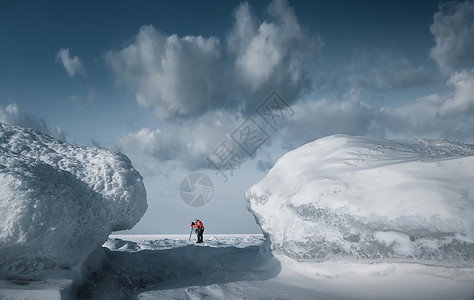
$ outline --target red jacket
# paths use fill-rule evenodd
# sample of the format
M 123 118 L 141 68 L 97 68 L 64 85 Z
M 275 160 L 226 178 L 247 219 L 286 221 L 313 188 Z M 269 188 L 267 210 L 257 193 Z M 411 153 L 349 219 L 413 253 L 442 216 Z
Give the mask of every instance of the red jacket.
M 204 231 L 204 227 L 203 224 L 200 220 L 196 220 L 198 221 L 193 224 L 195 225 L 191 225 L 195 228 L 201 227 Z

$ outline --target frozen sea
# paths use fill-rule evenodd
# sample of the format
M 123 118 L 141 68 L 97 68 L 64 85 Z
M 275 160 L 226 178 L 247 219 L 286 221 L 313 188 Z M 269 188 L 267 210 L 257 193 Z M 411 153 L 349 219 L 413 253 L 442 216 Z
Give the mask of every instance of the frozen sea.
M 272 256 L 261 247 L 264 240 L 263 235 L 253 234 L 205 234 L 203 244 L 196 244 L 195 234 L 189 242 L 189 235 L 111 235 L 103 247 L 105 257 L 101 268 L 92 274 L 88 281 L 78 289 L 76 299 L 344 299 L 391 299 L 470 300 L 474 299 L 474 268 L 452 268 L 412 263 L 383 263 L 339 262 L 335 261 L 320 263 L 295 261 L 283 255 Z M 58 280 L 26 281 L 2 280 L 0 284 L 0 299 L 70 299 L 68 288 L 71 282 Z
M 263 235 L 247 234 L 205 234 L 204 244 L 195 244 L 195 234 L 189 242 L 189 235 L 112 235 L 104 245 L 107 257 L 101 272 L 79 291 L 83 293 L 78 296 L 99 299 L 441 299 L 474 300 L 474 268 L 451 268 L 412 263 L 396 263 L 326 262 L 322 263 L 306 262 L 297 262 L 283 255 L 272 256 L 262 250 L 261 246 L 264 241 Z

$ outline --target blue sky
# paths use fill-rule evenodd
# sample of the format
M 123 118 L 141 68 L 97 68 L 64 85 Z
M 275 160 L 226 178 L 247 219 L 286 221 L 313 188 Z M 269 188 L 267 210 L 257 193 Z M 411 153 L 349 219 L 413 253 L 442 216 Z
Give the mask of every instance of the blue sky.
M 303 144 L 328 135 L 341 133 L 389 138 L 444 138 L 472 142 L 474 121 L 474 2 L 407 1 L 277 1 L 231 1 L 3 1 L 0 5 L 0 121 L 31 127 L 84 146 L 98 146 L 121 151 L 128 155 L 144 178 L 148 193 L 149 211 L 132 232 L 139 233 L 177 233 L 186 231 L 189 221 L 197 217 L 201 218 L 211 232 L 257 232 L 258 228 L 246 208 L 243 194 L 252 184 L 256 183 L 282 154 Z M 269 137 L 251 156 L 236 150 L 244 160 L 232 173 L 226 168 L 227 182 L 209 166 L 208 158 L 225 140 L 232 149 L 240 149 L 232 139 L 232 133 L 249 117 L 262 122 L 255 110 L 273 91 L 280 95 L 293 113 L 274 130 L 264 122 L 260 124 Z M 178 190 L 181 180 L 191 172 L 203 172 L 213 180 L 215 191 L 212 201 L 200 208 L 191 208 L 180 200 Z

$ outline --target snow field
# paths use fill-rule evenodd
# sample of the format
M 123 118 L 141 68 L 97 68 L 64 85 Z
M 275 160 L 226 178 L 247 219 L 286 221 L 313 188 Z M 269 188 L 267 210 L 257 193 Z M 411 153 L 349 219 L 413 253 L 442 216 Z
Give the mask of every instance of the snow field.
M 107 253 L 106 266 L 88 286 L 93 287 L 89 293 L 99 299 L 275 299 L 359 299 L 377 300 L 381 299 L 396 300 L 400 299 L 413 300 L 444 300 L 449 299 L 472 300 L 474 295 L 474 268 L 457 268 L 434 266 L 412 263 L 382 263 L 326 262 L 318 263 L 297 261 L 279 253 L 273 257 L 261 249 L 264 239 L 262 235 L 205 235 L 204 245 L 195 245 L 194 241 L 188 242 L 188 235 L 126 236 L 112 235 L 105 245 L 111 249 Z M 122 247 L 130 243 L 135 247 Z

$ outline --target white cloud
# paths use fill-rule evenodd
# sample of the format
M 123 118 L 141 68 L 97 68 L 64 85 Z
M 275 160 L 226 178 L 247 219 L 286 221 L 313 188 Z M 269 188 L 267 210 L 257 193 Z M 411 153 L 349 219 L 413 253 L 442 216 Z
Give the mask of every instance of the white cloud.
M 64 141 L 66 140 L 64 132 L 59 128 L 61 127 L 49 128 L 45 120 L 38 118 L 28 113 L 21 112 L 16 104 L 11 104 L 4 108 L 0 105 L 0 122 L 7 123 L 18 126 L 34 129 L 62 140 Z
M 292 107 L 295 112 L 294 116 L 287 121 L 279 133 L 290 149 L 324 136 L 340 133 L 355 135 L 366 135 L 391 138 L 442 138 L 468 140 L 472 140 L 474 136 L 474 69 L 453 73 L 445 84 L 452 89 L 452 93 L 445 95 L 434 94 L 416 99 L 404 105 L 396 107 L 382 107 L 365 104 L 359 95 L 358 90 L 352 90 L 346 94 L 342 101 L 332 101 L 325 99 L 307 101 L 297 103 Z
M 245 52 L 247 48 L 251 41 L 257 33 L 258 27 L 258 22 L 252 11 L 251 6 L 246 2 L 244 2 L 239 5 L 234 14 L 235 23 L 232 28 L 227 37 L 227 43 L 228 47 L 227 50 L 234 55 L 237 56 L 241 53 Z
M 465 68 L 470 68 L 474 67 L 474 3 L 470 1 L 456 3 L 450 2 L 440 6 L 440 11 L 434 15 L 434 21 L 430 28 L 436 43 L 435 47 L 431 49 L 430 54 L 432 58 L 436 61 L 441 71 L 445 73 L 448 73 Z
M 282 0 L 273 0 L 267 9 L 270 19 L 259 24 L 246 3 L 240 5 L 235 14 L 235 24 L 228 37 L 229 51 L 235 55 L 235 71 L 237 80 L 242 83 L 242 87 L 253 92 L 262 89 L 268 92 L 277 88 L 290 90 L 292 93 L 284 93 L 295 95 L 309 79 L 308 74 L 316 59 L 323 44 L 318 35 L 314 36 L 299 25 L 297 18 L 292 8 L 288 6 L 287 2 Z
M 213 37 L 207 38 L 201 37 L 187 36 L 180 38 L 175 35 L 165 36 L 151 26 L 143 26 L 138 34 L 134 43 L 119 52 L 109 51 L 106 56 L 106 60 L 118 79 L 126 83 L 131 90 L 135 91 L 137 102 L 145 108 L 153 108 L 156 114 L 163 119 L 168 119 L 178 117 L 187 117 L 204 113 L 210 105 L 218 105 L 223 88 L 219 72 L 219 65 L 221 53 L 219 40 Z
M 250 5 L 243 3 L 235 12 L 235 23 L 227 36 L 226 43 L 222 46 L 219 39 L 214 37 L 190 36 L 179 37 L 175 35 L 166 36 L 158 31 L 152 26 L 142 26 L 133 44 L 119 51 L 109 51 L 106 56 L 106 61 L 119 81 L 125 83 L 135 94 L 137 102 L 143 107 L 152 108 L 158 117 L 165 120 L 169 119 L 197 117 L 215 109 L 253 109 L 253 105 L 276 89 L 291 100 L 309 80 L 307 68 L 314 59 L 321 45 L 320 38 L 312 36 L 300 27 L 293 11 L 284 1 L 274 0 L 267 9 L 271 20 L 259 23 L 251 13 Z
M 474 69 L 457 72 L 452 74 L 446 84 L 453 89 L 452 95 L 444 96 L 436 94 L 418 99 L 415 103 L 396 108 L 381 108 L 380 120 L 386 124 L 384 124 L 388 131 L 396 135 L 407 136 L 426 136 L 446 138 L 473 139 L 474 133 Z
M 207 157 L 224 141 L 230 144 L 228 135 L 234 131 L 242 120 L 239 116 L 235 116 L 228 112 L 220 111 L 214 111 L 198 118 L 185 120 L 179 124 L 169 122 L 165 122 L 159 129 L 143 128 L 136 132 L 119 136 L 117 140 L 119 145 L 126 154 L 144 156 L 178 167 L 183 167 L 189 170 L 195 170 L 201 168 L 209 168 L 209 163 Z
M 74 77 L 77 74 L 85 76 L 86 74 L 83 64 L 78 56 L 71 57 L 71 56 L 68 49 L 61 48 L 58 52 L 56 56 L 56 61 L 62 64 L 65 69 L 70 77 Z
M 341 102 L 323 98 L 319 99 L 310 97 L 291 106 L 295 114 L 283 121 L 276 132 L 268 130 L 272 137 L 281 140 L 285 149 L 289 150 L 324 136 L 343 133 L 354 135 L 366 135 L 390 138 L 447 138 L 470 139 L 474 136 L 474 70 L 453 73 L 446 85 L 452 89 L 452 93 L 443 96 L 436 94 L 420 98 L 399 107 L 381 107 L 364 103 L 358 89 L 352 89 L 343 96 Z M 200 117 L 183 121 L 178 124 L 166 121 L 160 129 L 143 128 L 137 132 L 119 137 L 118 142 L 127 155 L 145 157 L 144 168 L 149 164 L 148 159 L 158 162 L 164 162 L 169 166 L 194 170 L 202 168 L 212 169 L 207 158 L 224 140 L 234 150 L 239 148 L 230 140 L 230 135 L 245 119 L 239 114 L 233 115 L 228 111 L 221 110 L 208 113 Z M 272 162 L 271 158 L 265 156 L 265 147 L 272 143 L 263 144 L 258 153 L 257 169 L 266 171 Z M 240 153 L 242 158 L 249 159 L 248 155 Z
M 223 45 L 215 38 L 165 36 L 150 26 L 142 27 L 134 43 L 119 52 L 109 51 L 107 61 L 118 79 L 124 82 L 133 90 L 140 105 L 154 109 L 160 118 L 174 120 L 180 118 L 179 122 L 162 122 L 160 129 L 145 128 L 118 138 L 119 145 L 129 154 L 134 153 L 149 160 L 192 170 L 210 167 L 207 158 L 222 141 L 229 141 L 229 136 L 252 111 L 274 89 L 288 100 L 295 114 L 286 120 L 274 135 L 280 137 L 285 149 L 290 149 L 324 136 L 341 133 L 394 138 L 446 138 L 471 139 L 474 135 L 474 69 L 463 67 L 462 71 L 456 70 L 462 62 L 469 62 L 470 41 L 457 41 L 471 35 L 472 24 L 466 18 L 471 8 L 471 3 L 458 4 L 451 13 L 442 11 L 436 15 L 432 29 L 437 45 L 430 53 L 442 69 L 451 72 L 446 85 L 452 90 L 448 95 L 434 94 L 395 106 L 387 107 L 368 104 L 361 97 L 359 89 L 370 89 L 379 93 L 425 85 L 433 82 L 433 76 L 422 66 L 416 66 L 406 59 L 392 57 L 387 53 L 375 51 L 362 53 L 347 73 L 338 78 L 327 76 L 322 84 L 339 93 L 338 102 L 323 96 L 317 89 L 318 84 L 311 74 L 322 43 L 317 35 L 312 35 L 300 26 L 292 8 L 285 1 L 273 0 L 268 9 L 268 20 L 259 21 L 249 5 L 243 2 L 234 13 L 235 22 Z M 273 164 L 271 158 L 261 157 L 265 150 L 259 149 L 257 168 L 264 171 Z M 315 87 L 312 96 L 300 94 L 312 79 Z M 449 39 L 454 45 L 444 45 Z M 443 36 L 441 29 L 449 33 Z

